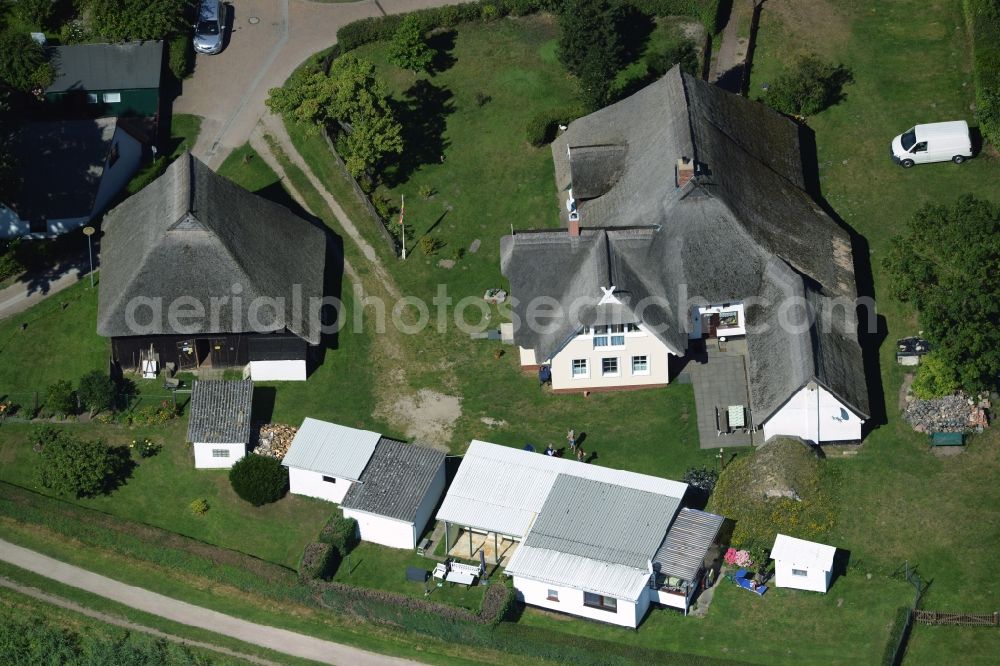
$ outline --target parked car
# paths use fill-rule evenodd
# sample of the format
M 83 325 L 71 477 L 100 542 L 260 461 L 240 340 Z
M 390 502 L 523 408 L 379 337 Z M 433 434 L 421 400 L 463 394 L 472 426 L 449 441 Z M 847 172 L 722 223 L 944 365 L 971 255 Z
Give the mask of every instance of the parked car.
M 950 161 L 960 164 L 972 156 L 972 147 L 968 124 L 965 120 L 916 125 L 893 139 L 890 150 L 893 161 L 908 169 L 916 164 L 933 162 Z
M 198 22 L 194 25 L 195 31 L 193 42 L 195 51 L 206 54 L 218 54 L 222 50 L 224 43 L 224 36 L 226 28 L 226 12 L 227 6 L 220 0 L 201 0 L 198 12 Z

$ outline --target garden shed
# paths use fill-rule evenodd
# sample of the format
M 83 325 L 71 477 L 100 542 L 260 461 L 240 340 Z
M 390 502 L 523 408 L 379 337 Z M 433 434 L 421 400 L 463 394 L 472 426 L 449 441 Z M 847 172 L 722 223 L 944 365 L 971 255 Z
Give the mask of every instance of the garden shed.
M 833 566 L 836 551 L 835 547 L 792 537 L 778 533 L 771 551 L 771 558 L 775 560 L 775 586 L 822 592 L 827 592 L 831 581 Z
M 245 456 L 250 438 L 251 414 L 253 386 L 252 380 L 206 380 L 194 382 L 189 410 L 189 423 L 187 439 L 194 447 L 195 467 L 200 469 L 215 468 L 228 468 Z

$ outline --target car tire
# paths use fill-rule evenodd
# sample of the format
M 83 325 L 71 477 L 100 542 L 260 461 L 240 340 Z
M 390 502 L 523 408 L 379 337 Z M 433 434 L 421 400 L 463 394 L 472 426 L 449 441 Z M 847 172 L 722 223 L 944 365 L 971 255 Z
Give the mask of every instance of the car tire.
M 957 155 L 952 158 L 952 161 L 956 164 L 962 164 L 966 159 L 966 157 L 962 155 Z
M 900 162 L 900 163 L 903 168 L 910 168 L 914 166 L 914 164 L 913 160 L 909 159 L 905 159 Z

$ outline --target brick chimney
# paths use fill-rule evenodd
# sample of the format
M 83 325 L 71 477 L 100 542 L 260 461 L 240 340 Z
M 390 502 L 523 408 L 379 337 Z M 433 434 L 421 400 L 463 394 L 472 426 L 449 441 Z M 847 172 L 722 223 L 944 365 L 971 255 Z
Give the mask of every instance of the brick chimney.
M 683 188 L 693 177 L 695 173 L 693 161 L 686 157 L 682 157 L 677 160 L 676 168 L 677 172 L 677 184 L 678 188 Z
M 569 214 L 568 229 L 569 235 L 573 237 L 580 237 L 580 223 L 579 214 L 575 211 Z

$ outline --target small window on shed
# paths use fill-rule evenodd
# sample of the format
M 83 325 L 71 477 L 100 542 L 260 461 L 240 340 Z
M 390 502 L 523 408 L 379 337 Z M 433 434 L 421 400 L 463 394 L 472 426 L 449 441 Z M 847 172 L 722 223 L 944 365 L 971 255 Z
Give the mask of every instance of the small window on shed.
M 547 589 L 547 600 L 554 601 L 558 602 L 559 600 L 558 594 L 558 590 L 552 589 Z
M 103 93 L 103 99 L 104 103 L 121 103 L 121 93 L 117 92 L 111 93 Z
M 337 479 L 335 477 L 325 476 L 325 475 L 321 477 L 323 481 L 329 483 L 336 483 Z
M 87 93 L 86 96 L 87 102 L 91 104 L 96 104 L 100 101 L 98 95 L 94 93 Z
M 792 575 L 797 576 L 803 577 L 807 577 L 809 573 L 805 570 L 799 569 L 794 569 L 793 567 L 792 571 Z
M 230 453 L 228 449 L 212 449 L 212 458 L 226 458 L 230 457 Z

